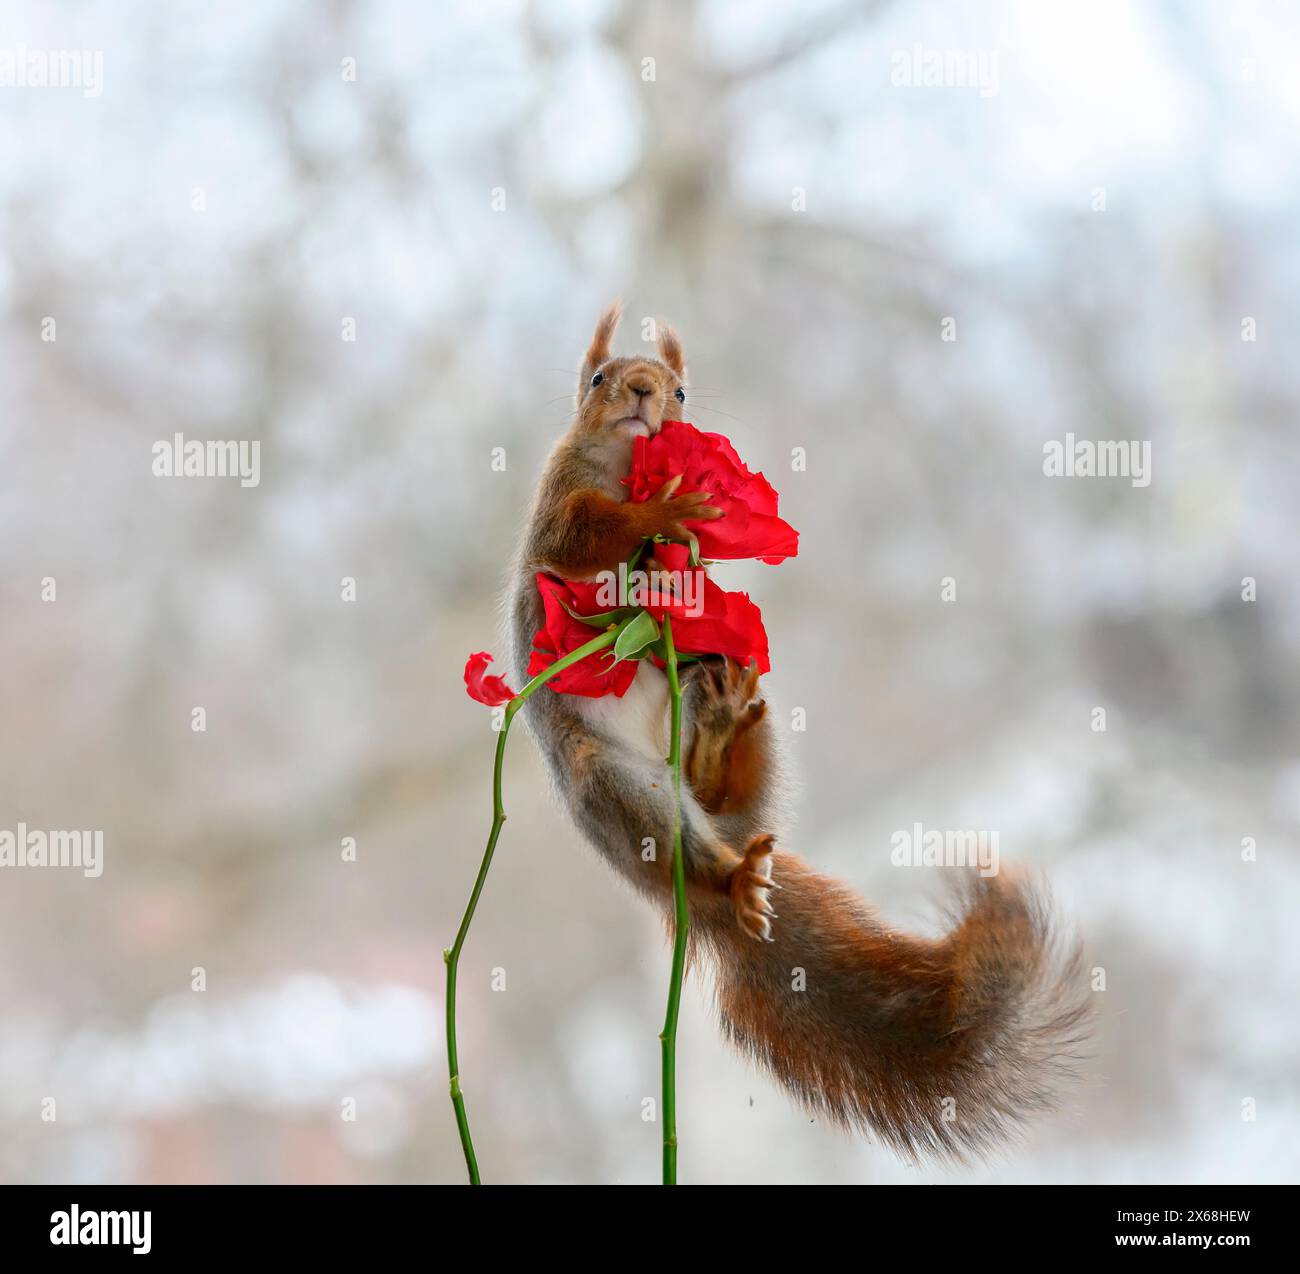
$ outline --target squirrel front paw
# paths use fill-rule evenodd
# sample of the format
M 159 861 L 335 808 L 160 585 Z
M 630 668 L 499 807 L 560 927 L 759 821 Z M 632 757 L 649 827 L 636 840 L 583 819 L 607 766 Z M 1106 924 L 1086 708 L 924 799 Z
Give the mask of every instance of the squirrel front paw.
M 760 941 L 771 941 L 771 921 L 778 918 L 769 901 L 769 890 L 779 887 L 772 880 L 772 853 L 775 837 L 771 835 L 763 835 L 753 839 L 746 849 L 743 859 L 730 875 L 728 889 L 739 925 L 748 936 Z
M 639 506 L 639 514 L 642 521 L 643 534 L 652 537 L 658 535 L 670 540 L 691 541 L 695 538 L 684 523 L 688 521 L 703 521 L 714 520 L 723 516 L 722 510 L 707 503 L 712 497 L 708 492 L 693 492 L 678 496 L 674 495 L 682 481 L 682 475 L 677 475 L 664 484 L 655 494 Z

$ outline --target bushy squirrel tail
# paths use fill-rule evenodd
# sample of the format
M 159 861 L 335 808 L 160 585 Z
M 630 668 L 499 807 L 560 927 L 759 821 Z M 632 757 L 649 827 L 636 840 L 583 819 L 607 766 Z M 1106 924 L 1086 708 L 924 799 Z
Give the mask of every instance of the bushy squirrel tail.
M 700 909 L 693 936 L 716 960 L 718 999 L 725 1031 L 739 1048 L 756 1059 L 809 1109 L 843 1125 L 870 1132 L 911 1159 L 929 1155 L 960 1161 L 982 1156 L 1019 1134 L 1029 1117 L 1055 1106 L 1058 1087 L 1070 1078 L 1088 1034 L 1090 995 L 1079 944 L 1057 933 L 1045 891 L 1005 869 L 996 877 L 963 876 L 950 930 L 943 938 L 922 939 L 889 928 L 846 886 L 814 872 L 793 854 L 776 851 L 773 870 L 775 919 L 771 942 L 759 942 L 741 932 L 726 909 Z

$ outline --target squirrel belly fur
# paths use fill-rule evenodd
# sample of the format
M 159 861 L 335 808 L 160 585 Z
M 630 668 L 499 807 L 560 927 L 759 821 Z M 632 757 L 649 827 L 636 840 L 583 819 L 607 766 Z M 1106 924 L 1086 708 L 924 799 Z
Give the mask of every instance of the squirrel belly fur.
M 711 965 L 724 1033 L 808 1108 L 844 1126 L 873 1134 L 910 1159 L 925 1155 L 960 1160 L 989 1153 L 1021 1132 L 1031 1116 L 1054 1107 L 1088 1034 L 1089 993 L 1079 944 L 1059 930 L 1043 888 L 1018 872 L 965 877 L 954 896 L 951 929 L 939 939 L 916 937 L 888 926 L 850 888 L 814 870 L 778 844 L 786 780 L 755 670 L 715 657 L 683 668 L 683 850 L 691 919 L 691 958 Z M 610 349 L 620 313 L 617 304 L 602 314 L 580 368 L 575 419 L 548 458 L 514 570 L 509 606 L 514 672 L 523 681 L 544 612 L 535 574 L 586 580 L 625 561 L 647 536 L 687 537 L 683 523 L 717 516 L 702 493 L 677 496 L 672 482 L 650 500 L 629 504 L 621 481 L 630 468 L 634 438 L 651 435 L 680 412 L 686 374 L 681 344 L 671 329 L 661 327 L 657 357 L 614 358 Z M 669 696 L 665 673 L 644 660 L 627 695 L 589 698 L 542 689 L 527 700 L 522 714 L 542 751 L 553 785 L 581 832 L 616 871 L 671 919 L 674 798 L 668 766 Z M 649 837 L 657 852 L 642 854 Z

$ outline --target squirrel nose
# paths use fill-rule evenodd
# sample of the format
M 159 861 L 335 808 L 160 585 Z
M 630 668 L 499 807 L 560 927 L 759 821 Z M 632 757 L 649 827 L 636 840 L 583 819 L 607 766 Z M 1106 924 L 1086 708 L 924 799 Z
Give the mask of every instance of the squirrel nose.
M 640 397 L 646 396 L 653 392 L 653 386 L 647 384 L 643 381 L 639 381 L 634 383 L 630 382 L 628 387 L 636 394 Z

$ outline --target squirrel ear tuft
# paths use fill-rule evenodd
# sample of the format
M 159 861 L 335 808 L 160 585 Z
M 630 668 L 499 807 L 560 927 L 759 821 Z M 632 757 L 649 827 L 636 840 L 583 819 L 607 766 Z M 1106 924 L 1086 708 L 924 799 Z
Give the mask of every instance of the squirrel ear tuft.
M 685 371 L 684 353 L 680 339 L 674 329 L 668 325 L 661 325 L 658 341 L 658 347 L 661 357 L 666 365 L 670 367 L 679 378 L 684 377 Z
M 584 356 L 580 373 L 579 394 L 598 368 L 611 357 L 611 343 L 622 314 L 622 302 L 616 299 L 602 313 L 596 325 L 590 345 Z

